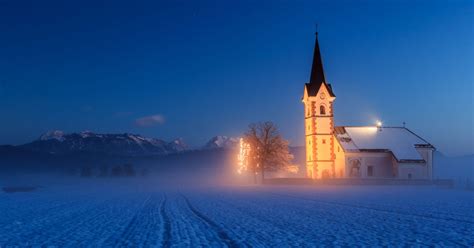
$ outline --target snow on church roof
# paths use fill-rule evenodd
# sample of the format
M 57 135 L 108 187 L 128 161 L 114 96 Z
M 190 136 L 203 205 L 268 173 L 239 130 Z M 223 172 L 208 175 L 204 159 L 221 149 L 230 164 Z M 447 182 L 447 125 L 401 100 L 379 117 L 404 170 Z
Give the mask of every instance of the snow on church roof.
M 354 151 L 358 152 L 363 151 L 391 151 L 398 161 L 424 160 L 416 149 L 416 147 L 428 147 L 432 148 L 431 144 L 430 144 L 406 128 L 402 127 L 381 127 L 367 126 L 365 127 L 336 127 L 335 130 L 336 136 L 339 142 L 345 151 Z

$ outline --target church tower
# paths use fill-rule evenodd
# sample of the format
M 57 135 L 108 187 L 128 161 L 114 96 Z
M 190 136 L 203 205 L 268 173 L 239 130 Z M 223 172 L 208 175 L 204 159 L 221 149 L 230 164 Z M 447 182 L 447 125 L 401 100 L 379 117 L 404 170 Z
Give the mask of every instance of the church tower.
M 316 31 L 316 36 L 310 80 L 305 86 L 303 100 L 305 111 L 305 131 L 306 161 L 307 177 L 315 179 L 327 178 L 331 178 L 335 177 L 334 129 L 333 108 L 333 104 L 335 97 L 330 84 L 326 83 L 318 40 L 318 34 Z

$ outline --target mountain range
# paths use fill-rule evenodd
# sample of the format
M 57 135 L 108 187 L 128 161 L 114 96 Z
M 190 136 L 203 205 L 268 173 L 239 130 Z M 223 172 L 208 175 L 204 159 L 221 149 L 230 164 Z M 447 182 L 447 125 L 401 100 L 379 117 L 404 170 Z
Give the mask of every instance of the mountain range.
M 160 139 L 144 137 L 140 135 L 127 133 L 119 134 L 102 134 L 89 131 L 85 131 L 77 133 L 65 133 L 59 130 L 55 130 L 44 133 L 37 139 L 29 143 L 17 146 L 8 146 L 9 150 L 17 148 L 23 151 L 61 155 L 75 153 L 87 153 L 102 154 L 116 156 L 148 156 L 173 154 L 191 150 L 184 142 L 181 138 L 169 142 Z M 223 149 L 234 148 L 238 143 L 238 139 L 225 136 L 215 136 L 199 149 Z

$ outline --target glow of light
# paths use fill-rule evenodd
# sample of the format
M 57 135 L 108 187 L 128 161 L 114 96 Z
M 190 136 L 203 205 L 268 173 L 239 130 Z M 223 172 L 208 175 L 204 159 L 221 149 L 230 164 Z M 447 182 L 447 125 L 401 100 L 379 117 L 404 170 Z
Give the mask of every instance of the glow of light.
M 382 127 L 382 122 L 381 121 L 377 121 L 376 124 L 377 127 Z
M 293 174 L 297 174 L 299 171 L 299 166 L 297 165 L 290 165 L 285 168 L 286 170 L 286 172 Z
M 246 143 L 245 143 L 243 138 L 240 138 L 239 145 L 238 164 L 237 173 L 240 174 L 248 170 L 249 159 L 250 149 L 250 144 Z

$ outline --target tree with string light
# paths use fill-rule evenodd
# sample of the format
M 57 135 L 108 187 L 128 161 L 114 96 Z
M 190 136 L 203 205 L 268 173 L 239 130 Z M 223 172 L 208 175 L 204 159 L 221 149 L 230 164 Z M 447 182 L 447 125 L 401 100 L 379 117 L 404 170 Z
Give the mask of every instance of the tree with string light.
M 291 161 L 294 156 L 290 154 L 288 146 L 288 141 L 281 136 L 275 124 L 269 121 L 251 124 L 250 123 L 248 131 L 244 134 L 244 140 L 250 147 L 248 169 L 250 172 L 254 174 L 254 180 L 256 183 L 256 175 L 260 172 L 260 177 L 263 184 L 264 178 L 265 172 L 275 171 L 286 168 L 291 165 Z

